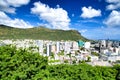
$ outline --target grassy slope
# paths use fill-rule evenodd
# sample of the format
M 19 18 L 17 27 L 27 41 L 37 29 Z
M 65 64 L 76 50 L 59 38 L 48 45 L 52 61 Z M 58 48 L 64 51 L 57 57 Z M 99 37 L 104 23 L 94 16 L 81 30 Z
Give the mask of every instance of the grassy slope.
M 0 39 L 35 39 L 50 40 L 80 40 L 78 39 L 84 40 L 88 40 L 82 36 L 81 36 L 79 32 L 75 30 L 70 30 L 66 31 L 62 30 L 54 30 L 41 27 L 34 28 L 24 29 L 14 28 L 1 25 L 0 28 Z

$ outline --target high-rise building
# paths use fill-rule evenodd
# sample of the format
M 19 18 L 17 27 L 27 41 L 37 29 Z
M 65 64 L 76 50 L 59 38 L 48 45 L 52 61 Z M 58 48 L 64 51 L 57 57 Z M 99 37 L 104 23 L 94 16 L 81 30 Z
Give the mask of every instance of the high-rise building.
M 101 40 L 101 47 L 104 48 L 102 47 L 106 48 L 106 40 Z
M 70 47 L 71 49 L 70 42 L 65 42 L 64 47 L 65 54 L 66 53 L 70 53 Z
M 60 43 L 58 42 L 56 42 L 56 53 L 59 53 L 60 49 Z
M 50 56 L 51 54 L 51 44 L 47 44 L 47 56 Z
M 110 48 L 111 47 L 113 42 L 109 40 L 106 40 L 106 48 Z
M 85 47 L 87 49 L 89 49 L 91 44 L 89 43 L 91 42 L 85 42 L 84 48 Z
M 43 53 L 43 41 L 41 40 L 36 40 L 36 43 L 39 49 L 39 53 Z
M 78 43 L 74 41 L 75 42 L 72 42 L 73 51 L 74 50 L 79 50 L 79 48 Z
M 63 42 L 58 43 L 60 44 L 60 51 L 63 50 L 64 50 L 65 45 L 64 47 L 65 43 Z
M 112 43 L 112 47 L 119 47 L 119 41 L 115 41 Z
M 99 53 L 103 52 L 102 53 L 104 52 L 102 51 L 106 49 L 106 40 L 100 40 L 99 43 Z
M 56 49 L 57 51 L 56 47 L 56 46 L 57 45 L 53 44 L 51 46 L 51 52 L 56 53 Z
M 80 40 L 78 42 L 79 47 L 83 47 L 84 46 L 84 42 Z

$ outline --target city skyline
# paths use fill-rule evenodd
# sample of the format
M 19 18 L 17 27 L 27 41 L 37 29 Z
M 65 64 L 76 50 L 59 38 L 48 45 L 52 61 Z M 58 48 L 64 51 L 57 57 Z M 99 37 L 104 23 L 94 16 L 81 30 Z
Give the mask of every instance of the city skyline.
M 68 30 L 73 29 L 77 30 L 84 36 L 89 39 L 119 39 L 120 41 L 120 35 L 119 31 L 120 27 L 120 0 L 80 0 L 76 1 L 72 0 L 68 1 L 69 0 L 18 0 L 1 0 L 0 3 L 0 24 L 6 25 L 19 28 L 29 28 L 39 26 L 44 26 L 48 28 L 55 29 L 59 29 Z

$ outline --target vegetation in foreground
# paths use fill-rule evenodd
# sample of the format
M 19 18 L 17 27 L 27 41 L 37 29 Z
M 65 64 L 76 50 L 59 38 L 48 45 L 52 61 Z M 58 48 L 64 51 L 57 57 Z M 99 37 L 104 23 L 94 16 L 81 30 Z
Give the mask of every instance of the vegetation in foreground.
M 56 40 L 54 41 L 59 40 L 70 40 L 74 41 L 81 40 L 85 41 L 89 39 L 84 38 L 78 31 L 74 30 L 65 30 L 67 31 L 62 30 L 58 30 L 50 29 L 42 27 L 40 27 L 25 29 L 15 28 L 2 25 L 0 25 L 0 38 L 3 39 L 34 39 L 49 40 Z
M 24 49 L 16 49 L 16 47 L 6 46 L 1 46 L 0 49 L 0 80 L 120 80 L 120 65 L 116 65 L 112 67 L 108 67 L 94 66 L 94 67 L 84 63 L 76 65 L 61 64 L 59 65 L 48 65 L 48 61 L 47 57 L 40 56 L 39 53 L 32 53 Z

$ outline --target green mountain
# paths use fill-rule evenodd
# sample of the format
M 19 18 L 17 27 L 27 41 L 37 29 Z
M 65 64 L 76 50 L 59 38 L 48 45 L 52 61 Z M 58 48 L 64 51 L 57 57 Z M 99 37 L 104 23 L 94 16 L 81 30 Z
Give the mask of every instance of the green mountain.
M 86 41 L 87 39 L 82 36 L 81 35 L 78 31 L 74 30 L 60 30 L 50 29 L 42 27 L 38 27 L 25 29 L 15 28 L 7 26 L 1 25 L 0 26 L 0 39 L 34 39 L 49 40 L 73 40 L 77 41 L 75 40 L 81 40 L 79 39 Z

